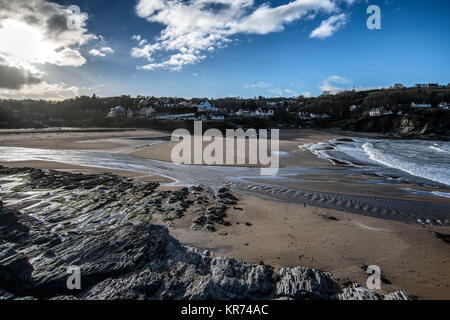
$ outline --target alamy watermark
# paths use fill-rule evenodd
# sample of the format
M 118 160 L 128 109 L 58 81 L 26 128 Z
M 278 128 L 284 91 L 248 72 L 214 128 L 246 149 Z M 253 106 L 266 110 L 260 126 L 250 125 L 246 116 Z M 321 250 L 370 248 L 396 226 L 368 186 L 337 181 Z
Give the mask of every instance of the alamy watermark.
M 82 25 L 82 19 L 80 7 L 76 5 L 72 5 L 67 8 L 68 16 L 66 23 L 67 23 L 67 28 L 71 30 L 80 29 Z
M 367 267 L 366 273 L 371 275 L 367 278 L 366 284 L 368 289 L 373 290 L 380 290 L 381 288 L 381 268 L 376 265 L 372 265 Z
M 203 135 L 202 125 L 202 121 L 194 121 L 194 136 L 186 129 L 178 129 L 173 132 L 171 140 L 179 143 L 173 147 L 171 154 L 171 161 L 177 164 L 236 165 L 261 165 L 261 175 L 268 176 L 277 174 L 279 169 L 279 129 L 273 129 L 269 130 L 265 129 L 256 130 L 251 128 L 245 131 L 242 129 L 226 129 L 225 137 L 219 129 L 207 129 Z M 209 144 L 204 147 L 205 142 Z
M 380 30 L 381 28 L 381 10 L 379 6 L 375 5 L 370 5 L 367 9 L 367 14 L 371 14 L 367 20 L 366 25 L 367 23 L 367 27 L 370 31 L 375 29 Z
M 70 275 L 67 279 L 66 284 L 68 289 L 71 290 L 80 290 L 81 288 L 81 271 L 80 267 L 76 266 L 69 266 L 67 269 L 66 273 Z

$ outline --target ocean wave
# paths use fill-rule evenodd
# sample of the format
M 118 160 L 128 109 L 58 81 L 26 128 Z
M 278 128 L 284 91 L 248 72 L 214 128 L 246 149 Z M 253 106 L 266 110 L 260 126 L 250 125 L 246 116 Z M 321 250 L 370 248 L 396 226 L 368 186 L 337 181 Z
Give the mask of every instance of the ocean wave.
M 429 148 L 439 152 L 444 153 L 450 154 L 450 152 L 442 149 L 440 148 L 435 144 L 433 146 L 429 146 L 431 147 Z
M 367 154 L 370 159 L 388 167 L 400 170 L 415 176 L 427 179 L 433 181 L 448 185 L 450 185 L 450 179 L 446 172 L 449 168 L 435 168 L 432 163 L 416 163 L 409 161 L 407 161 L 405 156 L 401 158 L 400 154 L 397 158 L 395 155 L 386 153 L 378 149 L 370 142 L 367 142 L 362 145 L 363 149 Z
M 357 138 L 353 138 L 353 140 L 346 142 L 334 140 L 312 144 L 308 144 L 298 147 L 303 150 L 309 150 L 318 157 L 329 161 L 335 164 L 340 164 L 344 163 L 358 167 L 374 165 L 401 171 L 413 176 L 446 185 L 450 185 L 450 143 L 444 142 L 437 143 L 433 142 L 418 140 L 407 141 L 405 140 L 400 140 Z

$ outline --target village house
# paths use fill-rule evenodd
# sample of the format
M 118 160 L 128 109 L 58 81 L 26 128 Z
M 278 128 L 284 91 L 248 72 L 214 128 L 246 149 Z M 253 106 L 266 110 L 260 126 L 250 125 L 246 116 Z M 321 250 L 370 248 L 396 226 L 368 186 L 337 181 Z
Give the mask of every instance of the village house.
M 368 113 L 370 117 L 376 117 L 380 116 L 384 114 L 384 108 L 380 107 L 378 108 L 372 108 Z
M 251 112 L 249 110 L 245 109 L 246 110 L 242 109 L 240 109 L 234 114 L 237 116 L 245 117 L 249 117 L 251 116 Z
M 206 112 L 211 111 L 212 107 L 212 105 L 207 101 L 206 101 L 203 103 L 198 105 L 197 107 L 199 112 L 202 112 L 200 111 Z
M 450 110 L 450 105 L 446 102 L 442 102 L 438 104 L 438 108 L 445 110 Z
M 360 109 L 360 106 L 356 105 L 352 105 L 349 107 L 349 110 L 350 112 L 354 112 Z
M 152 107 L 142 107 L 138 112 L 139 117 L 144 118 L 151 118 L 155 111 Z
M 301 120 L 310 120 L 311 118 L 309 113 L 305 112 L 300 112 L 299 111 L 298 116 Z
M 258 108 L 255 112 L 255 116 L 262 117 L 270 117 L 274 116 L 274 110 L 271 109 L 267 111 L 264 111 L 260 108 Z
M 107 118 L 113 118 L 111 119 L 120 118 L 124 118 L 126 115 L 126 109 L 122 106 L 117 106 L 115 107 L 110 109 L 110 110 L 107 115 Z
M 184 101 L 180 103 L 179 106 L 182 107 L 191 107 L 191 103 L 187 102 L 188 101 Z

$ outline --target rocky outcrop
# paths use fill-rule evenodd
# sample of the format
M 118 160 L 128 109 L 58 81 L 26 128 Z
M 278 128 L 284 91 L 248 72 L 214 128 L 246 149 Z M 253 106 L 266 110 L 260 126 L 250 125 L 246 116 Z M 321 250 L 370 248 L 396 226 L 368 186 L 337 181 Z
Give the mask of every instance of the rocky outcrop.
M 229 225 L 226 219 L 229 207 L 238 203 L 238 199 L 227 188 L 221 188 L 217 192 L 205 186 L 196 186 L 181 188 L 177 190 L 159 190 L 159 183 L 148 183 L 138 182 L 111 174 L 73 174 L 65 172 L 27 168 L 7 168 L 0 166 L 0 174 L 6 181 L 3 185 L 0 196 L 16 206 L 21 207 L 23 212 L 51 224 L 55 224 L 54 229 L 70 231 L 90 230 L 113 226 L 129 220 L 150 221 L 157 216 L 169 225 L 173 225 L 174 220 L 187 216 L 192 216 L 192 226 L 193 230 L 204 229 L 212 232 L 216 230 L 216 224 Z
M 334 124 L 336 126 L 344 130 L 379 133 L 394 137 L 412 138 L 413 137 L 425 139 L 441 139 L 448 140 L 450 136 L 450 120 L 447 113 L 444 112 L 432 113 L 423 112 L 425 113 L 408 114 L 396 116 L 392 115 L 388 116 L 374 117 L 368 118 L 366 117 L 349 121 L 341 121 Z
M 5 209 L 0 215 L 0 296 L 6 299 L 19 298 L 56 299 L 268 299 L 411 299 L 410 295 L 400 292 L 389 295 L 383 295 L 357 287 L 341 289 L 328 274 L 310 268 L 284 268 L 278 271 L 269 266 L 248 264 L 232 258 L 214 257 L 210 252 L 184 246 L 169 234 L 166 227 L 143 222 L 137 224 L 127 223 L 119 227 L 106 231 L 96 231 L 73 234 L 64 238 L 52 234 L 45 225 L 13 210 Z M 68 266 L 78 266 L 81 271 L 81 290 L 70 291 L 66 286 Z

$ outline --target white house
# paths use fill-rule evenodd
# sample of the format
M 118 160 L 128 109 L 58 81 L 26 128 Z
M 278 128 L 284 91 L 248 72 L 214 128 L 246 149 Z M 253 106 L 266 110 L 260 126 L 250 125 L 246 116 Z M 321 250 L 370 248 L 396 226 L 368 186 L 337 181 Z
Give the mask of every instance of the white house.
M 205 101 L 205 102 L 197 106 L 200 112 L 201 111 L 211 111 L 212 107 L 211 104 L 207 101 Z
M 446 102 L 442 102 L 438 104 L 438 107 L 445 110 L 450 110 L 450 105 Z
M 125 108 L 121 106 L 116 106 L 118 107 L 111 108 L 107 115 L 108 118 L 114 118 L 125 117 L 126 115 L 126 110 Z
M 249 117 L 251 114 L 249 110 L 246 110 L 240 109 L 236 112 L 236 116 L 238 116 Z
M 413 108 L 431 108 L 431 104 L 420 104 L 412 103 L 411 106 Z
M 380 107 L 381 108 L 373 108 L 370 110 L 369 111 L 369 116 L 372 117 L 376 117 L 380 116 L 384 114 L 384 108 Z
M 272 110 L 268 110 L 267 112 L 262 110 L 263 109 L 259 108 L 254 112 L 255 116 L 262 117 L 270 117 L 274 115 L 274 111 Z
M 349 111 L 352 112 L 356 111 L 356 110 L 360 109 L 360 106 L 355 105 L 351 105 L 349 108 Z
M 143 118 L 148 118 L 152 117 L 152 114 L 156 112 L 155 111 L 152 107 L 142 107 L 138 112 L 139 116 Z
M 310 120 L 311 118 L 309 113 L 305 112 L 299 112 L 298 115 L 300 119 L 305 120 Z

